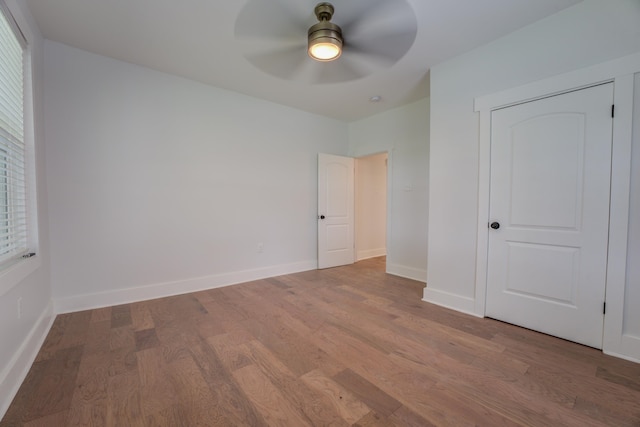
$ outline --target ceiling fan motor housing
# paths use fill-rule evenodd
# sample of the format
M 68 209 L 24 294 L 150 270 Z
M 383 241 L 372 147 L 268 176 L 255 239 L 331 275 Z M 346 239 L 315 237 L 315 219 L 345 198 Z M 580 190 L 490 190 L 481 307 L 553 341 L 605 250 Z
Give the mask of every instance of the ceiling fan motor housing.
M 343 45 L 342 31 L 339 26 L 330 22 L 334 12 L 334 7 L 329 3 L 319 3 L 315 8 L 315 13 L 319 22 L 308 29 L 308 44 L 310 48 L 315 44 L 324 43 L 328 43 L 338 47 L 339 51 L 338 55 L 328 60 L 335 60 L 340 56 Z M 314 59 L 322 61 L 323 60 L 312 55 Z

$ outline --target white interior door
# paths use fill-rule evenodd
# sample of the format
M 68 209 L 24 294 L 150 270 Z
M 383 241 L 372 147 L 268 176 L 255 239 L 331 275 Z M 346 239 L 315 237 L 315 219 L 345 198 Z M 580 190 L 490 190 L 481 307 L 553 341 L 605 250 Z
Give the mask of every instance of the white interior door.
M 613 84 L 597 86 L 522 104 L 492 112 L 490 215 L 486 315 L 515 324 L 594 347 L 602 348 L 603 319 L 608 237 L 612 131 L 611 106 L 613 102 Z
M 327 268 L 354 263 L 354 158 L 323 154 L 319 154 L 318 161 L 318 268 Z

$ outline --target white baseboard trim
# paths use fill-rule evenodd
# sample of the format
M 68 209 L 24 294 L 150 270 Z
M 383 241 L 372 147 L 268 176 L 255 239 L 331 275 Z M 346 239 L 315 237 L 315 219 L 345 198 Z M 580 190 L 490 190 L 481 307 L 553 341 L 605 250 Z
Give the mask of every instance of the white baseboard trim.
M 640 363 L 640 359 L 623 354 L 606 350 L 603 350 L 603 353 L 610 356 L 626 360 L 631 362 Z
M 427 286 L 423 292 L 423 301 L 431 303 L 467 314 L 477 317 L 482 317 L 475 312 L 475 299 L 454 294 L 443 291 L 432 289 Z
M 611 337 L 606 340 L 606 330 L 605 333 L 605 339 L 603 343 L 603 353 L 637 363 L 640 363 L 640 337 L 629 334 L 624 334 L 621 336 Z
M 392 274 L 398 276 L 426 283 L 427 271 L 423 269 L 419 269 L 391 263 L 387 262 L 386 271 L 388 274 Z
M 386 256 L 386 248 L 382 247 L 384 248 L 373 249 L 367 250 L 357 251 L 356 258 L 357 256 L 357 261 L 359 261 L 376 257 L 385 256 Z
M 282 275 L 317 269 L 317 261 L 315 260 L 248 270 L 226 273 L 171 282 L 160 283 L 131 288 L 59 298 L 54 299 L 55 313 L 66 313 L 111 306 L 159 298 L 227 286 Z
M 52 325 L 55 318 L 52 301 L 50 301 L 8 364 L 0 374 L 0 419 L 2 419 L 12 401 L 26 377 Z

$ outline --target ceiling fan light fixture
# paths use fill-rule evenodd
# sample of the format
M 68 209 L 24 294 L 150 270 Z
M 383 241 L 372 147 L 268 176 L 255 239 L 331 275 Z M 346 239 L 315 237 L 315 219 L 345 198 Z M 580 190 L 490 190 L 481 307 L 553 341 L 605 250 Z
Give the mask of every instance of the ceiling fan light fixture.
M 342 30 L 338 25 L 329 22 L 333 14 L 334 10 L 333 6 L 328 3 L 319 3 L 314 10 L 319 22 L 308 29 L 308 54 L 312 59 L 323 62 L 333 61 L 341 56 L 343 47 Z
M 341 40 L 331 37 L 319 37 L 309 41 L 309 45 L 308 52 L 310 57 L 318 61 L 332 61 L 340 57 L 342 52 L 342 44 Z

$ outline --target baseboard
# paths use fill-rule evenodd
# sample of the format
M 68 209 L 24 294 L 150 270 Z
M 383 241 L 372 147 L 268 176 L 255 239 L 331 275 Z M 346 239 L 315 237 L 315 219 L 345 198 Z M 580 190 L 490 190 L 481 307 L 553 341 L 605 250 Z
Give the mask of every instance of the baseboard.
M 386 273 L 391 274 L 402 277 L 415 280 L 426 283 L 427 271 L 422 269 L 415 268 L 387 262 Z
M 384 248 L 357 251 L 356 258 L 357 256 L 357 261 L 359 261 L 376 257 L 385 256 L 386 256 L 386 248 L 382 247 Z
M 614 335 L 612 334 L 607 334 L 607 330 L 605 330 L 605 336 L 603 349 L 603 353 L 616 357 L 631 361 L 636 363 L 640 363 L 640 337 L 634 335 L 628 334 L 617 335 L 612 337 L 606 335 Z
M 431 303 L 477 317 L 482 317 L 475 312 L 475 299 L 454 294 L 443 291 L 431 289 L 427 286 L 423 292 L 423 301 Z
M 55 318 L 52 301 L 50 301 L 41 315 L 38 319 L 20 347 L 4 370 L 0 374 L 0 419 L 3 418 L 9 406 L 26 377 L 52 325 Z
M 240 271 L 176 281 L 97 293 L 58 298 L 54 299 L 56 313 L 66 313 L 111 306 L 159 298 L 210 289 L 232 285 L 282 275 L 317 269 L 317 261 L 313 260 L 249 270 Z
M 619 353 L 606 350 L 603 350 L 603 353 L 610 356 L 626 360 L 632 362 L 636 363 L 640 363 L 640 359 L 638 358 Z

